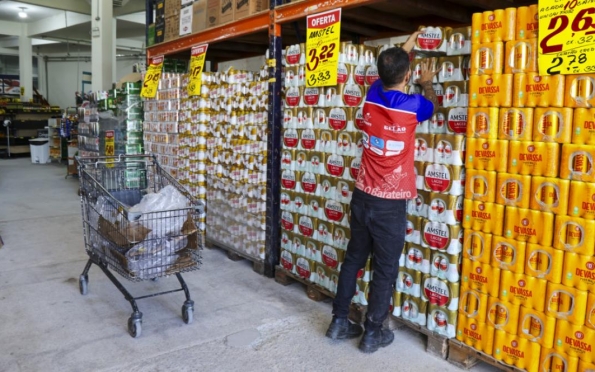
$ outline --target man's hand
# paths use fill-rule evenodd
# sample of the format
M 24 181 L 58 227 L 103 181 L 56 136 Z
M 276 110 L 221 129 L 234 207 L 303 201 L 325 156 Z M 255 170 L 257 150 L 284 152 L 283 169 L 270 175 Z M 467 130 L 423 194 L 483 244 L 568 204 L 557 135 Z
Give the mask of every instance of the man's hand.
M 415 32 L 411 34 L 407 41 L 403 44 L 402 49 L 406 51 L 407 53 L 411 52 L 411 51 L 415 45 L 416 42 L 419 35 L 425 32 L 425 28 L 424 30 L 420 30 Z
M 419 83 L 422 87 L 425 97 L 433 103 L 434 109 L 434 114 L 437 110 L 439 105 L 437 97 L 432 85 L 434 77 L 440 72 L 436 70 L 436 61 L 433 59 L 425 59 L 420 63 L 421 70 L 421 74 L 419 79 Z

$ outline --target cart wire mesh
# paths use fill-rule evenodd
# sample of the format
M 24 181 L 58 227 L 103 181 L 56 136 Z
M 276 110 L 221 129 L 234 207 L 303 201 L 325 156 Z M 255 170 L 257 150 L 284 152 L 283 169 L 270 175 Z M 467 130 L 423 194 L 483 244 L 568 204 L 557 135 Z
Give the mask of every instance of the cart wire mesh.
M 133 156 L 101 157 L 78 157 L 81 201 L 85 248 L 91 259 L 107 266 L 129 280 L 138 281 L 155 278 L 198 269 L 201 263 L 201 251 L 204 246 L 205 232 L 198 229 L 200 219 L 204 219 L 205 207 L 203 203 L 194 199 L 172 176 L 162 169 L 152 155 L 135 155 Z M 163 210 L 141 213 L 132 208 L 142 200 L 145 195 L 159 193 L 163 191 L 170 191 L 186 199 L 185 207 L 172 210 Z

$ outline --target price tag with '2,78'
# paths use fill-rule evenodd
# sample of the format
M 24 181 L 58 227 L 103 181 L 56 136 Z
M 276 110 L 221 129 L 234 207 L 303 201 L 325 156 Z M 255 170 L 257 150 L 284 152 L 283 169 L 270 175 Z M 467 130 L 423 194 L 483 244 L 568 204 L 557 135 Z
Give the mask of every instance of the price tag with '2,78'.
M 539 36 L 538 57 L 539 71 L 541 75 L 595 73 L 595 0 L 539 0 Z
M 204 66 L 208 44 L 201 44 L 203 45 L 194 46 L 191 50 L 191 58 L 190 62 L 189 75 L 188 92 L 189 96 L 196 96 L 201 94 L 202 80 L 202 73 L 204 69 Z
M 141 97 L 146 98 L 155 98 L 158 88 L 159 82 L 161 76 L 164 57 L 163 55 L 152 58 L 145 74 L 143 85 L 141 91 Z
M 319 87 L 336 85 L 337 81 L 340 46 L 341 12 L 341 8 L 309 16 L 307 20 L 306 64 L 306 85 L 309 87 Z

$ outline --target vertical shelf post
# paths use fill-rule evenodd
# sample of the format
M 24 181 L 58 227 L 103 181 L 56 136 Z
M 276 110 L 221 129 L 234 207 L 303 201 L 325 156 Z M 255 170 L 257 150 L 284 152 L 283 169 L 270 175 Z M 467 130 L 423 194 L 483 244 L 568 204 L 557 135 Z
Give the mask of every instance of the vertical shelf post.
M 283 0 L 271 0 L 270 5 L 269 44 L 268 66 L 269 70 L 269 99 L 268 122 L 267 167 L 266 235 L 264 276 L 274 277 L 274 270 L 279 261 L 280 245 L 280 184 L 281 178 L 280 167 L 282 128 L 282 103 L 281 96 L 282 86 L 281 78 L 282 56 L 281 25 L 276 23 L 274 12 L 276 6 L 282 5 Z

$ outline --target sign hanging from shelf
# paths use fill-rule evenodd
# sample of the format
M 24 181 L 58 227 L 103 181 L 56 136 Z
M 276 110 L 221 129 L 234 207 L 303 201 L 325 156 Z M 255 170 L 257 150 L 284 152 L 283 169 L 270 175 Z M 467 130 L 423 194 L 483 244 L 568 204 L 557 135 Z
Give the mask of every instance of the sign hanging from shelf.
M 313 15 L 307 17 L 306 65 L 306 74 L 305 78 L 307 87 L 319 87 L 336 85 L 337 81 L 340 50 L 341 8 Z
M 543 75 L 595 73 L 595 2 L 591 1 L 565 0 L 538 0 L 539 14 L 539 20 L 538 57 L 539 73 Z
M 105 132 L 105 134 L 104 155 L 107 156 L 114 156 L 115 154 L 115 131 L 111 130 L 109 130 Z M 114 159 L 108 159 L 107 161 L 108 163 L 112 163 Z M 112 168 L 113 164 L 108 164 L 107 167 Z
M 204 66 L 208 44 L 203 44 L 196 46 L 192 47 L 191 52 L 191 57 L 189 71 L 189 75 L 188 92 L 189 96 L 196 96 L 201 94 L 202 78 L 202 73 L 204 69 Z
M 143 85 L 141 91 L 141 97 L 146 98 L 154 98 L 156 95 L 162 71 L 164 56 L 160 55 L 152 58 L 145 74 Z

